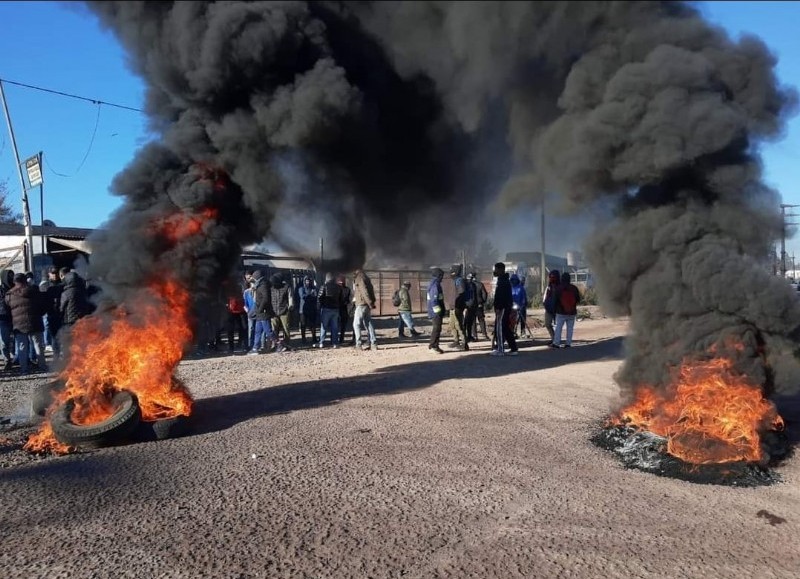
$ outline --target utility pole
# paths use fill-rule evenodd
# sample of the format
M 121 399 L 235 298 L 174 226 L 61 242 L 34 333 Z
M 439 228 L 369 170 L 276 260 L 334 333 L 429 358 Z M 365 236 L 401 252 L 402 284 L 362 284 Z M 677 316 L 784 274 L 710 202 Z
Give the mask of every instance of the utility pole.
M 14 153 L 21 187 L 22 199 L 23 218 L 26 243 L 25 260 L 26 258 L 26 271 L 33 271 L 33 244 L 29 203 L 20 159 L 13 129 L 4 92 L 2 80 L 0 83 L 0 100 L 2 103 L 12 146 Z
M 781 235 L 781 277 L 785 279 L 787 270 L 786 265 L 786 249 L 785 245 L 786 237 L 786 225 L 787 227 L 786 217 L 793 217 L 800 216 L 800 214 L 792 213 L 786 214 L 786 208 L 793 208 L 800 207 L 798 204 L 780 204 L 782 220 Z M 796 225 L 796 223 L 789 223 L 792 225 Z
M 546 288 L 546 274 L 545 270 L 546 266 L 545 247 L 545 206 L 544 195 L 541 202 L 541 252 L 540 275 L 540 290 L 543 296 Z

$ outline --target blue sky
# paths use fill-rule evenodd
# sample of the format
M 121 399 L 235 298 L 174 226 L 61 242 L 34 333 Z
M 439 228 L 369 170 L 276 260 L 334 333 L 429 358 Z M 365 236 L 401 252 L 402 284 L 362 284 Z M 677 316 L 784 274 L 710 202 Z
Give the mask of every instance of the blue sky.
M 44 151 L 44 217 L 62 226 L 96 227 L 102 224 L 120 204 L 120 199 L 108 193 L 111 180 L 134 156 L 136 151 L 149 137 L 143 114 L 102 105 L 98 105 L 4 84 L 20 156 L 24 160 L 40 151 Z M 0 2 L 0 19 L 7 33 L 0 35 L 0 78 L 36 85 L 100 100 L 136 107 L 142 107 L 144 88 L 142 82 L 127 70 L 124 54 L 113 35 L 101 29 L 95 17 L 80 3 L 37 2 Z M 723 26 L 735 37 L 744 32 L 760 36 L 779 58 L 778 73 L 782 83 L 800 87 L 800 42 L 797 27 L 800 22 L 800 2 L 705 2 L 697 4 L 710 20 Z M 795 177 L 796 168 L 800 162 L 800 116 L 790 121 L 784 140 L 763 147 L 766 181 L 782 193 L 784 203 L 800 204 L 800 185 Z M 0 181 L 7 181 L 10 202 L 18 211 L 21 206 L 20 186 L 7 130 L 4 125 L 0 131 Z M 33 224 L 40 223 L 39 193 L 37 189 L 30 192 L 30 205 Z M 800 261 L 800 239 L 787 240 L 787 253 L 795 253 Z M 800 213 L 800 207 L 790 211 Z

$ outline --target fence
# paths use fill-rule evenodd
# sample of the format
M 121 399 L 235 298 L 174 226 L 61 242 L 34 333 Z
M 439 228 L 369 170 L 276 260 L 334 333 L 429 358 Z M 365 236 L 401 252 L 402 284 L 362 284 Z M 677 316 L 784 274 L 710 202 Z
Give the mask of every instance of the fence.
M 392 303 L 392 295 L 406 280 L 412 284 L 409 291 L 412 305 L 412 313 L 427 313 L 427 292 L 431 279 L 430 270 L 415 271 L 399 270 L 374 270 L 365 272 L 372 282 L 376 297 L 376 311 L 373 311 L 373 315 L 397 315 L 397 309 Z M 452 304 L 455 292 L 454 285 L 447 272 L 447 268 L 443 268 L 446 273 L 441 285 L 445 296 L 445 304 Z M 492 290 L 492 278 L 478 275 L 477 279 L 481 281 L 491 297 Z M 348 283 L 352 286 L 352 279 L 348 279 Z

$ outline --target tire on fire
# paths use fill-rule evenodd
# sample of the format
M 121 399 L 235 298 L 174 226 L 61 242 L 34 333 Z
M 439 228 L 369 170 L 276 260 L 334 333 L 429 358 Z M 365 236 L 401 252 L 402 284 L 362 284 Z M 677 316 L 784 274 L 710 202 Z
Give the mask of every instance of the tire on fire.
M 111 403 L 115 410 L 114 414 L 105 420 L 95 424 L 79 425 L 73 423 L 70 417 L 74 407 L 74 399 L 69 399 L 63 404 L 56 408 L 51 417 L 51 426 L 56 439 L 63 444 L 76 447 L 89 448 L 97 448 L 113 445 L 127 440 L 140 423 L 141 411 L 136 396 L 128 391 L 118 391 L 112 398 Z
M 141 421 L 136 429 L 134 436 L 135 440 L 142 442 L 161 440 L 178 437 L 182 436 L 188 432 L 190 417 L 182 415 L 179 415 L 174 417 L 161 419 L 153 421 Z
M 55 395 L 65 386 L 61 380 L 54 380 L 38 386 L 34 390 L 31 397 L 31 416 L 45 416 L 47 410 L 54 401 Z

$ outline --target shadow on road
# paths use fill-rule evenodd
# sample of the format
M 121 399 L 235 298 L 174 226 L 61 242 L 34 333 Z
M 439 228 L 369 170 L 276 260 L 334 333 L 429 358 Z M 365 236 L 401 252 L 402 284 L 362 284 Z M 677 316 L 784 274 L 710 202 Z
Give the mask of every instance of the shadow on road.
M 565 350 L 545 350 L 525 351 L 516 357 L 493 357 L 485 353 L 462 356 L 440 356 L 424 361 L 379 368 L 370 374 L 341 378 L 308 381 L 198 400 L 195 404 L 192 434 L 202 434 L 219 431 L 254 418 L 335 404 L 341 401 L 358 397 L 394 394 L 426 388 L 448 379 L 492 379 L 519 373 L 558 367 L 563 365 L 604 360 L 621 360 L 623 338 L 617 337 Z

